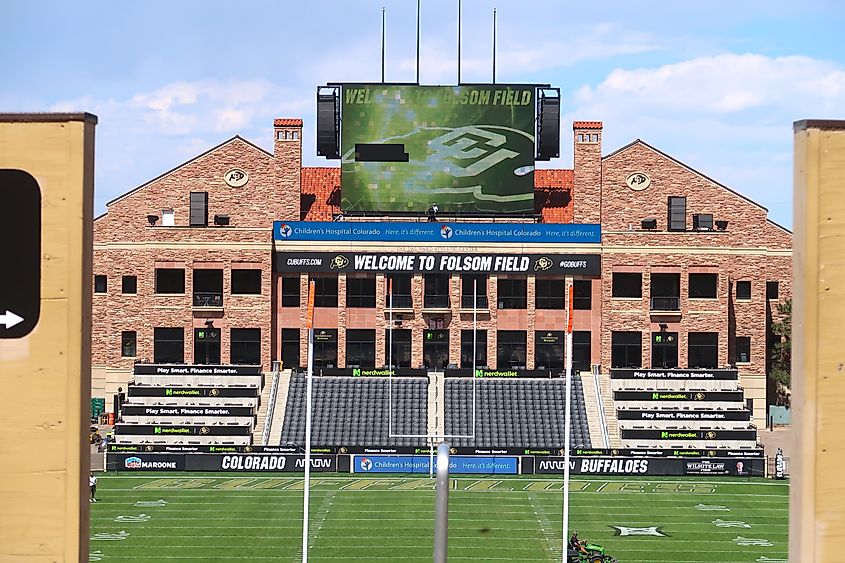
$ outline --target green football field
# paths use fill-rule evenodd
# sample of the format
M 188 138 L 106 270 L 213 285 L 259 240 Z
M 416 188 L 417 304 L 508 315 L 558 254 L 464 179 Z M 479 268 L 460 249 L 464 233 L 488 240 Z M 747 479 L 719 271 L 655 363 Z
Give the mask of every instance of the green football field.
M 96 503 L 91 505 L 90 560 L 204 563 L 215 561 L 302 561 L 303 476 L 207 473 L 197 474 L 146 474 L 100 476 Z M 590 478 L 573 480 L 570 506 L 572 526 L 585 539 L 602 545 L 621 562 L 785 562 L 787 557 L 788 483 L 760 479 L 666 478 Z M 433 480 L 405 475 L 384 477 L 325 474 L 313 478 L 310 507 L 309 559 L 313 561 L 432 561 L 434 495 Z M 457 561 L 561 561 L 562 483 L 560 476 L 480 477 L 462 476 L 451 479 L 449 523 L 449 559 Z

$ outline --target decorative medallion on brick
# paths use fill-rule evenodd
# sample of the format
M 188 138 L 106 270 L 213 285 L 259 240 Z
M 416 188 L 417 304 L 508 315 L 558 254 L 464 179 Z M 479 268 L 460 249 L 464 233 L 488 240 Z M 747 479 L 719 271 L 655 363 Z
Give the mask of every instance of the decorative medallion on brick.
M 649 187 L 651 180 L 647 174 L 643 172 L 633 172 L 627 176 L 626 181 L 627 186 L 633 190 L 638 191 L 642 191 Z
M 243 170 L 239 168 L 233 168 L 226 172 L 224 176 L 224 182 L 231 187 L 241 187 L 245 185 L 248 181 L 249 177 L 247 173 Z

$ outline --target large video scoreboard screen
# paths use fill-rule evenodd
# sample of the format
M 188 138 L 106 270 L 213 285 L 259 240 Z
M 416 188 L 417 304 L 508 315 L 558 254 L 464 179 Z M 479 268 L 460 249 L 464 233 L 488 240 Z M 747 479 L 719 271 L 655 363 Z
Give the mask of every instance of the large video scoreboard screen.
M 349 85 L 342 86 L 341 156 L 342 208 L 346 211 L 403 211 L 426 212 L 433 203 L 442 211 L 497 213 L 532 213 L 534 205 L 534 182 L 535 86 L 528 85 L 432 86 L 369 84 Z

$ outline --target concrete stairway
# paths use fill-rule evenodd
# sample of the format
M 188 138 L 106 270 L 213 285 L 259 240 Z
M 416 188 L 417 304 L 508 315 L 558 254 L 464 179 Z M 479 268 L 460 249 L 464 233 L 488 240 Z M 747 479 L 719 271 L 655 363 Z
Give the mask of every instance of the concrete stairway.
M 580 374 L 587 417 L 590 441 L 592 447 L 604 447 L 601 425 L 601 418 L 599 413 L 600 405 L 594 382 L 594 376 L 589 372 L 581 372 Z
M 443 372 L 438 371 L 429 373 L 428 397 L 427 410 L 428 414 L 427 427 L 427 432 L 429 436 L 433 436 L 442 437 L 445 432 L 445 378 Z
M 270 372 L 265 374 L 265 379 L 263 388 L 260 394 L 260 399 L 259 408 L 256 417 L 256 423 L 253 432 L 253 445 L 261 445 L 264 427 L 266 420 L 266 416 L 270 401 L 270 394 L 272 386 L 272 382 L 274 374 Z
M 611 449 L 621 447 L 621 440 L 618 425 L 615 402 L 613 399 L 613 390 L 609 374 L 601 373 L 599 378 L 601 397 L 601 404 L 603 405 Z
M 292 370 L 288 369 L 280 372 L 280 376 L 278 385 L 273 417 L 271 424 L 268 445 L 280 445 L 286 409 L 291 377 L 292 377 Z

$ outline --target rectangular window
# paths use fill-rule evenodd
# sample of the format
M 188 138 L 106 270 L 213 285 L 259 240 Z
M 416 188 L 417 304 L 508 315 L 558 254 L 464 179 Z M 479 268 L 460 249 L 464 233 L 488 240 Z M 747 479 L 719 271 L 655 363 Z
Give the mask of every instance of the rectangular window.
M 718 367 L 718 333 L 714 332 L 699 333 L 691 332 L 688 335 L 688 368 L 699 368 L 714 369 Z
M 751 300 L 751 281 L 736 281 L 736 300 Z
M 153 353 L 154 363 L 184 363 L 184 328 L 163 328 L 155 327 L 154 332 Z
M 689 273 L 689 298 L 702 298 L 715 299 L 717 296 L 718 278 L 718 274 L 712 273 Z
M 137 353 L 137 331 L 122 331 L 121 336 L 121 357 L 136 357 Z
M 622 272 L 613 272 L 612 277 L 612 298 L 642 298 L 642 273 L 638 272 L 634 273 Z
M 408 329 L 385 329 L 385 352 L 384 365 L 388 366 L 392 365 L 398 368 L 407 368 L 411 367 L 411 349 L 412 331 Z M 392 354 L 388 353 L 392 348 Z
M 497 283 L 498 305 L 498 309 L 527 309 L 527 279 L 517 279 L 499 278 Z
M 294 277 L 282 277 L 282 290 L 281 303 L 282 307 L 300 307 L 300 279 L 298 276 Z
M 155 273 L 155 294 L 185 294 L 185 270 L 180 268 L 156 268 Z
M 680 273 L 652 273 L 650 276 L 650 311 L 680 311 Z
M 573 299 L 573 310 L 591 310 L 592 286 L 592 280 L 574 280 Z
M 473 367 L 473 330 L 461 330 L 461 354 L 460 367 L 470 369 Z M 475 333 L 475 368 L 487 367 L 487 330 L 477 330 Z
M 565 280 L 561 279 L 535 278 L 535 309 L 554 309 L 561 310 L 565 308 L 566 293 Z
M 449 288 L 450 278 L 450 274 L 426 274 L 424 277 L 424 308 L 450 308 L 450 293 Z
M 535 334 L 535 365 L 537 370 L 559 370 L 564 368 L 564 331 L 537 331 Z
M 190 227 L 196 227 L 200 226 L 205 227 L 208 223 L 208 192 L 190 192 Z
M 736 336 L 736 363 L 747 363 L 751 362 L 751 338 L 743 336 Z
M 122 294 L 137 294 L 137 277 L 133 275 L 123 275 L 122 278 Z
M 335 275 L 330 277 L 321 276 L 312 278 L 315 282 L 315 286 L 314 307 L 338 307 L 338 277 Z
M 195 269 L 193 272 L 193 307 L 223 307 L 223 269 Z
M 527 352 L 526 339 L 526 331 L 504 331 L 500 330 L 497 334 L 497 369 L 525 369 L 526 365 Z
M 413 307 L 411 288 L 412 274 L 392 273 L 387 275 L 387 286 L 386 291 L 388 292 L 385 297 L 385 307 L 401 308 L 408 309 Z
M 162 226 L 175 226 L 175 214 L 173 209 L 162 209 Z
M 682 196 L 670 196 L 668 199 L 668 231 L 686 231 L 686 197 Z
M 262 271 L 259 269 L 232 269 L 231 292 L 234 295 L 261 295 L 261 283 Z
M 660 332 L 652 333 L 652 368 L 674 368 L 678 367 L 678 332 Z
M 591 331 L 573 331 L 572 336 L 573 340 L 572 349 L 573 372 L 588 371 L 591 369 Z
M 640 332 L 620 332 L 612 331 L 611 352 L 611 367 L 616 368 L 638 368 L 642 367 L 642 337 Z
M 292 368 L 300 366 L 300 330 L 296 328 L 283 328 L 281 332 L 281 357 L 282 365 L 284 369 Z
M 470 309 L 474 308 L 485 309 L 489 308 L 487 293 L 487 288 L 488 274 L 461 274 L 461 309 Z
M 94 293 L 107 293 L 107 275 L 95 275 L 94 284 Z
M 221 329 L 207 323 L 206 328 L 194 328 L 194 351 L 193 360 L 195 364 L 216 365 L 221 364 Z
M 230 360 L 232 364 L 261 365 L 261 332 L 260 328 L 232 328 L 230 336 L 231 340 L 231 345 Z
M 375 368 L 375 329 L 347 329 L 346 334 L 346 366 L 350 367 Z
M 313 366 L 318 367 L 334 368 L 337 367 L 337 329 L 314 329 L 314 335 Z
M 779 282 L 775 281 L 766 281 L 766 290 L 767 300 L 775 300 L 779 299 Z
M 369 275 L 365 277 L 357 277 L 347 276 L 346 281 L 346 306 L 360 308 L 375 308 L 376 281 L 374 275 Z

